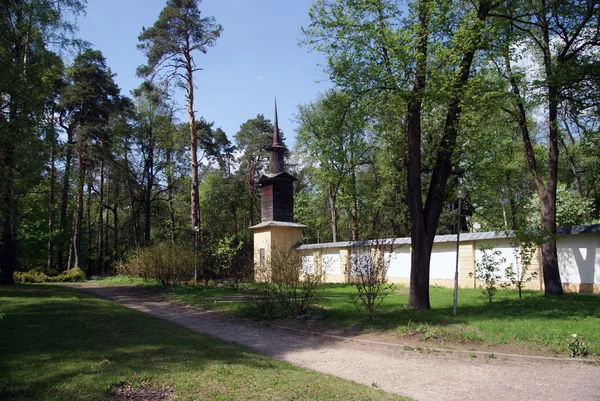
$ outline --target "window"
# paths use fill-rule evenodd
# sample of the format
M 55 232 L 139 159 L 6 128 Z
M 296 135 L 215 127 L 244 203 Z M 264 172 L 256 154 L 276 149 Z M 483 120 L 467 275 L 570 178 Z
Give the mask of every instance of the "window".
M 264 248 L 260 248 L 259 253 L 260 251 L 260 265 L 264 265 L 265 263 L 265 250 Z

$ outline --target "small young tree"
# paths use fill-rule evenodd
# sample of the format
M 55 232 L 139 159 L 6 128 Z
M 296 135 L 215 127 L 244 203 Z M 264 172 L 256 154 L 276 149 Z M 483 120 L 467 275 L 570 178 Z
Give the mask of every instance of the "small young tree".
M 538 276 L 536 271 L 529 272 L 529 268 L 534 255 L 539 245 L 537 241 L 526 235 L 516 235 L 511 244 L 514 247 L 515 261 L 516 266 L 510 265 L 506 270 L 506 276 L 510 281 L 518 290 L 519 299 L 522 299 L 522 290 L 524 286 Z
M 506 262 L 505 258 L 501 256 L 501 252 L 497 250 L 491 245 L 479 247 L 482 252 L 481 262 L 477 262 L 476 273 L 476 278 L 484 282 L 485 287 L 482 293 L 487 296 L 490 303 L 491 303 L 493 297 L 497 291 L 497 286 L 502 277 L 499 273 L 501 264 Z M 469 273 L 469 276 L 472 277 L 473 273 Z
M 373 247 L 367 250 L 359 250 L 352 253 L 351 258 L 351 278 L 357 290 L 354 301 L 358 308 L 361 306 L 365 308 L 368 322 L 373 322 L 374 311 L 395 288 L 393 284 L 388 283 L 386 276 L 389 262 L 385 257 L 385 252 L 391 253 L 391 244 L 387 244 L 382 240 L 377 240 Z

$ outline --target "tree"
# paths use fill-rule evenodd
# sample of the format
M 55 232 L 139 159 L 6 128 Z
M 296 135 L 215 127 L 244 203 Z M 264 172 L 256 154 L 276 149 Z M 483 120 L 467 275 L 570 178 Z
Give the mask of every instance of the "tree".
M 29 0 L 9 0 L 1 2 L 0 15 L 0 68 L 2 72 L 0 80 L 0 179 L 2 183 L 0 189 L 0 284 L 9 284 L 13 282 L 12 274 L 17 265 L 16 252 L 18 241 L 16 230 L 18 218 L 18 198 L 22 190 L 18 185 L 17 162 L 32 161 L 19 152 L 28 150 L 28 145 L 36 136 L 36 130 L 43 107 L 43 92 L 49 87 L 42 84 L 42 79 L 49 67 L 49 54 L 45 44 L 51 41 L 60 46 L 67 46 L 69 42 L 67 38 L 76 28 L 63 17 L 67 14 L 78 15 L 83 9 L 83 3 L 78 0 L 65 0 L 60 2 L 48 0 L 33 1 Z
M 168 0 L 158 19 L 151 28 L 144 28 L 138 38 L 140 42 L 138 46 L 147 56 L 148 65 L 138 68 L 138 74 L 145 77 L 160 74 L 165 76 L 168 81 L 175 80 L 185 88 L 186 92 L 188 121 L 190 134 L 191 182 L 191 222 L 193 230 L 198 230 L 200 225 L 199 216 L 199 180 L 198 176 L 197 141 L 194 105 L 194 73 L 202 69 L 195 64 L 193 54 L 198 51 L 205 54 L 210 46 L 214 46 L 221 34 L 222 28 L 212 16 L 203 18 L 198 7 L 199 0 Z M 195 240 L 192 248 L 197 251 L 199 244 Z
M 246 180 L 248 200 L 249 200 L 248 207 L 249 223 L 251 227 L 255 224 L 255 192 L 258 173 L 264 166 L 264 162 L 268 159 L 267 153 L 264 149 L 272 144 L 272 137 L 274 128 L 272 123 L 269 119 L 265 119 L 264 115 L 259 114 L 254 118 L 248 120 L 241 125 L 239 131 L 235 134 L 235 139 L 237 147 L 242 153 L 241 158 L 241 167 L 246 173 Z M 280 130 L 280 136 L 282 143 L 284 139 L 283 135 Z
M 120 91 L 113 79 L 113 75 L 107 66 L 105 59 L 100 51 L 87 49 L 75 58 L 73 64 L 68 73 L 68 80 L 69 84 L 63 91 L 62 106 L 70 112 L 75 134 L 77 167 L 76 197 L 73 221 L 72 250 L 72 267 L 84 269 L 81 245 L 82 227 L 84 211 L 84 191 L 86 175 L 91 174 L 92 161 L 96 158 L 103 159 L 106 148 L 111 140 L 109 132 L 107 128 L 110 116 L 118 102 Z
M 390 93 L 396 98 L 406 99 L 405 110 L 395 109 L 396 113 L 404 114 L 408 169 L 407 188 L 411 225 L 412 260 L 409 305 L 417 309 L 429 309 L 429 269 L 432 246 L 445 198 L 447 181 L 455 164 L 454 153 L 459 132 L 459 120 L 477 50 L 482 48 L 485 23 L 493 4 L 488 0 L 481 0 L 475 3 L 461 2 L 452 4 L 453 14 L 449 12 L 450 4 L 421 0 L 411 4 L 411 16 L 405 20 L 395 2 L 380 0 L 357 2 L 346 0 L 327 1 L 317 0 L 310 10 L 311 25 L 305 32 L 308 44 L 328 55 L 328 73 L 336 84 L 354 93 L 376 97 L 382 102 L 386 99 L 385 94 Z M 444 109 L 443 123 L 437 124 L 439 135 L 436 140 L 437 146 L 430 152 L 433 162 L 425 202 L 423 202 L 422 135 L 424 114 L 429 110 Z
M 555 236 L 556 232 L 556 205 L 558 177 L 561 103 L 570 98 L 570 92 L 582 82 L 589 79 L 590 72 L 598 61 L 594 54 L 600 46 L 600 32 L 598 28 L 600 16 L 600 1 L 595 0 L 575 3 L 552 0 L 529 0 L 522 2 L 509 2 L 504 14 L 493 14 L 508 22 L 506 29 L 506 45 L 504 49 L 504 72 L 510 84 L 513 106 L 509 113 L 519 126 L 525 151 L 526 161 L 536 186 L 541 208 L 541 221 L 540 230 L 549 240 L 541 245 L 542 264 L 545 294 L 549 296 L 562 295 L 563 291 L 559 271 Z M 534 146 L 527 119 L 527 100 L 524 94 L 526 90 L 532 91 L 541 98 L 546 116 L 544 129 L 547 133 L 547 173 L 546 178 L 539 159 L 534 152 Z M 510 52 L 516 48 L 527 49 L 534 54 L 533 60 L 540 60 L 538 76 L 527 86 L 523 74 L 519 74 L 515 65 L 515 57 Z
M 298 107 L 297 119 L 300 124 L 297 138 L 299 150 L 305 152 L 312 165 L 317 166 L 313 172 L 317 184 L 328 194 L 331 215 L 332 235 L 333 242 L 338 242 L 338 194 L 343 184 L 349 191 L 351 217 L 351 240 L 358 241 L 358 207 L 357 184 L 357 168 L 369 162 L 371 148 L 366 137 L 366 115 L 350 94 L 338 91 L 330 91 L 318 97 L 316 102 Z

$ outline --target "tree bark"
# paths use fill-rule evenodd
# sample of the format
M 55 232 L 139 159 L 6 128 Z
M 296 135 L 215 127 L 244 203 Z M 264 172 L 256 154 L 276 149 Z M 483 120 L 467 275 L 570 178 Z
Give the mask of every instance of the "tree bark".
M 192 178 L 190 191 L 191 193 L 191 216 L 192 232 L 196 232 L 200 229 L 199 212 L 199 183 L 198 170 L 197 147 L 197 139 L 195 123 L 194 102 L 193 66 L 191 56 L 187 50 L 184 54 L 186 60 L 188 104 L 187 108 L 190 134 L 190 144 L 191 172 Z M 193 235 L 193 251 L 197 252 L 199 248 L 199 235 Z
M 350 181 L 351 189 L 351 237 L 352 241 L 358 241 L 358 198 L 357 194 L 356 173 L 356 168 L 354 167 L 353 160 L 351 160 L 351 172 L 350 176 L 351 182 Z
M 54 231 L 55 209 L 55 183 L 56 179 L 55 156 L 56 139 L 54 123 L 54 110 L 52 110 L 51 125 L 47 133 L 47 139 L 49 147 L 49 156 L 50 160 L 49 167 L 49 195 L 48 199 L 49 203 L 48 218 L 48 233 L 47 250 L 48 254 L 47 259 L 47 268 L 49 271 L 54 268 Z
M 86 169 L 85 164 L 85 157 L 84 144 L 80 143 L 78 147 L 77 164 L 78 162 L 77 191 L 73 219 L 72 246 L 72 267 L 83 269 L 83 261 L 81 251 L 81 236 L 83 216 L 84 206 L 84 189 Z M 68 268 L 71 268 L 71 261 L 70 263 Z
M 430 258 L 434 239 L 443 206 L 447 182 L 452 170 L 452 158 L 456 145 L 459 118 L 461 113 L 462 91 L 470 76 L 470 72 L 476 49 L 475 44 L 464 52 L 452 88 L 451 99 L 448 108 L 441 141 L 437 152 L 435 164 L 431 178 L 424 207 L 422 209 L 421 180 L 421 121 L 422 95 L 426 81 L 426 62 L 428 35 L 429 11 L 426 2 L 420 2 L 419 7 L 419 31 L 417 49 L 417 66 L 412 96 L 409 102 L 407 135 L 408 139 L 408 200 L 411 218 L 411 276 L 409 300 L 409 306 L 418 309 L 430 309 L 429 291 Z M 485 21 L 492 5 L 486 0 L 479 2 L 477 17 L 480 21 Z
M 337 242 L 338 238 L 337 221 L 337 212 L 336 197 L 336 193 L 333 188 L 333 185 L 330 183 L 328 187 L 328 191 L 331 214 L 332 234 L 332 242 Z
M 254 213 L 254 198 L 255 194 L 254 179 L 254 172 L 256 163 L 253 155 L 249 156 L 248 165 L 247 180 L 248 188 L 249 210 L 249 222 L 250 226 L 255 226 Z
M 543 20 L 539 23 L 543 28 L 543 47 L 545 73 L 548 84 L 548 115 L 549 127 L 548 156 L 548 175 L 546 184 L 537 163 L 527 124 L 527 119 L 524 101 L 519 88 L 516 78 L 513 73 L 509 53 L 504 54 L 506 71 L 511 86 L 516 109 L 515 116 L 519 125 L 524 146 L 526 162 L 536 185 L 541 208 L 541 236 L 548 240 L 541 244 L 542 266 L 545 294 L 549 296 L 562 295 L 563 291 L 559 272 L 555 236 L 556 232 L 556 195 L 558 164 L 558 128 L 557 124 L 558 108 L 558 93 L 553 83 L 550 48 L 550 39 L 547 24 Z
M 64 263 L 65 244 L 70 243 L 69 237 L 67 235 L 67 210 L 69 198 L 69 192 L 71 168 L 73 137 L 73 127 L 67 126 L 61 124 L 67 133 L 67 141 L 65 145 L 65 164 L 62 187 L 59 223 L 60 235 L 57 247 L 57 268 L 58 272 L 62 272 L 65 268 Z
M 103 270 L 104 260 L 104 246 L 104 238 L 103 227 L 104 223 L 103 214 L 104 206 L 103 208 L 104 196 L 104 184 L 105 162 L 103 159 L 101 162 L 100 174 L 99 193 L 97 224 L 96 254 L 95 263 L 95 274 L 102 274 Z
M 409 299 L 409 306 L 416 309 L 430 309 L 429 292 L 430 253 L 432 240 L 429 239 L 424 220 L 421 189 L 422 183 L 421 174 L 422 170 L 421 161 L 421 118 L 423 93 L 426 85 L 427 52 L 429 32 L 429 13 L 427 0 L 420 0 L 418 7 L 418 17 L 419 21 L 415 78 L 411 96 L 408 105 L 407 135 L 408 151 L 407 199 L 409 208 L 411 225 L 411 269 Z

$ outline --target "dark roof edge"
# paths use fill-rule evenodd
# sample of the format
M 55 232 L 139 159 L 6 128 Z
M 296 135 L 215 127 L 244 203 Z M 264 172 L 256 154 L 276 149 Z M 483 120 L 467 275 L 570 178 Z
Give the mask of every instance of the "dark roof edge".
M 379 245 L 403 245 L 411 243 L 411 237 L 404 237 L 400 238 L 391 238 L 375 240 L 348 241 L 312 244 L 304 244 L 297 247 L 296 250 L 306 250 L 336 248 L 342 248 L 366 246 Z M 515 232 L 511 231 L 499 231 L 497 232 L 486 232 L 466 233 L 460 235 L 460 242 L 466 241 L 485 240 L 511 238 Z M 566 226 L 557 228 L 557 235 L 595 234 L 600 232 L 600 224 L 583 226 Z M 433 243 L 456 242 L 456 234 L 448 235 L 436 235 Z

